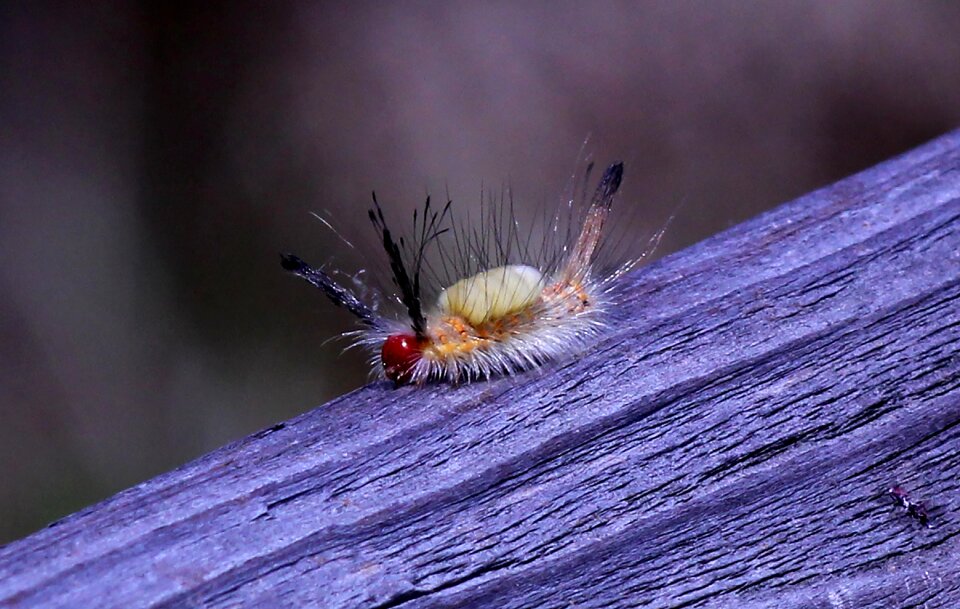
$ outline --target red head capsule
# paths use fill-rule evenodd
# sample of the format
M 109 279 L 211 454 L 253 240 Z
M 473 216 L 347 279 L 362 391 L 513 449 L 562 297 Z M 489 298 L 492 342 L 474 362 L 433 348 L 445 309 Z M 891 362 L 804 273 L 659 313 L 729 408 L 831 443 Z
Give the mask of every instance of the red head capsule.
M 387 337 L 383 344 L 381 351 L 381 359 L 386 377 L 398 384 L 410 383 L 413 369 L 422 356 L 421 341 L 413 334 L 395 334 Z

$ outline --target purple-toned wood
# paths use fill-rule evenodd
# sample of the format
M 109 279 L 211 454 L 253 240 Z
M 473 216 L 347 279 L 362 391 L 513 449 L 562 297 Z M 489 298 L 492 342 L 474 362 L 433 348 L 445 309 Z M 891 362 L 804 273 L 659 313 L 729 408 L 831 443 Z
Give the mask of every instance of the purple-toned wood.
M 0 607 L 573 607 L 960 607 L 960 132 L 954 132 L 908 154 L 776 209 L 631 275 L 616 328 L 592 350 L 571 361 L 515 378 L 458 387 L 401 388 L 374 384 L 196 460 L 0 549 Z M 889 499 L 894 485 L 925 506 L 931 528 L 926 528 Z

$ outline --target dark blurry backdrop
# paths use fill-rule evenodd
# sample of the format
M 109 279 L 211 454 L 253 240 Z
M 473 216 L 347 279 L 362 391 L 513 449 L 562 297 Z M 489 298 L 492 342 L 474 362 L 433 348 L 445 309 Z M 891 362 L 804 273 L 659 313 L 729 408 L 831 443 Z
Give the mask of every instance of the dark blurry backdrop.
M 25 534 L 45 523 L 273 422 L 295 415 L 364 382 L 366 372 L 358 355 L 339 357 L 340 344 L 322 342 L 351 326 L 351 319 L 279 269 L 277 252 L 290 249 L 315 262 L 358 263 L 309 212 L 326 210 L 347 236 L 369 232 L 364 215 L 372 188 L 399 219 L 430 190 L 471 206 L 483 187 L 512 186 L 516 200 L 541 204 L 562 194 L 584 140 L 600 163 L 622 157 L 628 164 L 622 200 L 641 206 L 653 229 L 684 202 L 659 251 L 667 254 L 766 209 L 899 153 L 960 124 L 960 4 L 947 2 L 847 2 L 455 3 L 147 3 L 3 3 L 0 19 L 0 542 Z

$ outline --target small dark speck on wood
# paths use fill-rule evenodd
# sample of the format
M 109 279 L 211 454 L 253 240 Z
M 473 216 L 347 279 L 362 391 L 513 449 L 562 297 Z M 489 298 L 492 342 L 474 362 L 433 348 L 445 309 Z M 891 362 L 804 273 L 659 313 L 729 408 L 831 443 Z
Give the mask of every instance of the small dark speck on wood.
M 960 131 L 783 206 L 626 277 L 629 299 L 614 330 L 582 357 L 521 376 L 457 387 L 394 388 L 376 383 L 155 478 L 0 549 L 0 607 L 190 607 L 726 607 L 817 608 L 960 607 Z M 922 501 L 930 529 L 890 501 L 888 490 L 896 485 Z

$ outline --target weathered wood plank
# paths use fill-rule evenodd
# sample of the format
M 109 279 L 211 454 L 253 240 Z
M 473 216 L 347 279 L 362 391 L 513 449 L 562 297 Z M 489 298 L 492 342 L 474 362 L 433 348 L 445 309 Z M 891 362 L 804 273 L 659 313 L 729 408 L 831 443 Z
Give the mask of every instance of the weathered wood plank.
M 788 204 L 629 276 L 631 300 L 620 312 L 617 330 L 584 357 L 525 376 L 466 386 L 392 389 L 385 384 L 369 386 L 199 459 L 0 549 L 0 605 L 12 607 L 492 607 L 647 606 L 674 607 L 960 607 L 960 522 L 956 515 L 960 468 L 960 131 L 889 162 Z M 895 483 L 927 502 L 933 528 L 924 528 L 883 495 Z

